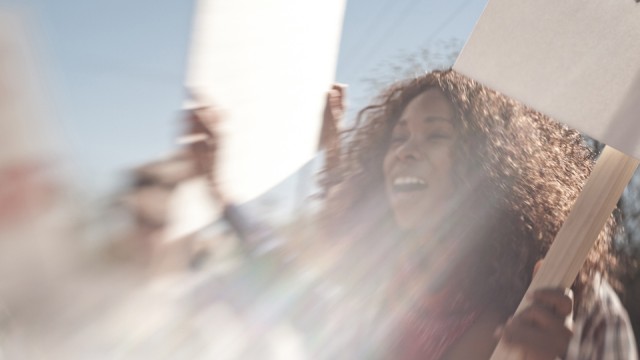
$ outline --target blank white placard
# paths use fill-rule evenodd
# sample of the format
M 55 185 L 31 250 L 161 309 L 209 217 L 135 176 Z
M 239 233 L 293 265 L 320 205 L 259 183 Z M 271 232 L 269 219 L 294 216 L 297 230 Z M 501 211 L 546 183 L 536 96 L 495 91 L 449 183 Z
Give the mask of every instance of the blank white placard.
M 485 10 L 454 66 L 455 70 L 471 77 L 494 89 L 513 97 L 554 118 L 636 158 L 640 158 L 640 4 L 632 0 L 609 0 L 595 1 L 573 0 L 490 0 Z
M 220 130 L 222 142 L 219 168 L 221 182 L 230 196 L 237 202 L 246 202 L 262 194 L 283 180 L 312 158 L 317 146 L 325 95 L 334 79 L 345 5 L 345 0 L 199 0 L 197 8 L 186 82 L 187 87 L 195 88 L 218 106 L 223 118 Z

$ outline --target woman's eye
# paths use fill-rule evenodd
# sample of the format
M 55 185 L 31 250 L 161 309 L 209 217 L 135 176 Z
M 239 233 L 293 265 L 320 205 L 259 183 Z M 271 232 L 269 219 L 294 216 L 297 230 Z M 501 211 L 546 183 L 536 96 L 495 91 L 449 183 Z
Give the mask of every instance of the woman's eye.
M 449 134 L 445 133 L 432 133 L 427 136 L 427 139 L 432 140 L 449 139 L 451 136 Z

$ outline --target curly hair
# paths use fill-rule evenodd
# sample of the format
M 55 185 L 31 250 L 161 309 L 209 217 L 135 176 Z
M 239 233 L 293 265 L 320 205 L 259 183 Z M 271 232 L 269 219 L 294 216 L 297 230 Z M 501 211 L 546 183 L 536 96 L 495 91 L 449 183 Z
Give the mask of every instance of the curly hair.
M 338 166 L 325 169 L 323 182 L 329 193 L 323 215 L 331 236 L 367 243 L 380 236 L 388 236 L 389 231 L 381 231 L 382 227 L 394 228 L 391 213 L 384 189 L 383 160 L 388 148 L 392 130 L 401 114 L 410 101 L 426 90 L 437 89 L 449 100 L 455 114 L 455 127 L 459 135 L 454 146 L 454 180 L 461 198 L 456 200 L 463 204 L 450 214 L 451 220 L 445 236 L 455 236 L 469 242 L 464 258 L 464 275 L 458 280 L 461 291 L 472 301 L 493 306 L 505 316 L 512 313 L 529 285 L 535 263 L 545 255 L 591 171 L 595 157 L 579 133 L 509 98 L 449 69 L 430 73 L 392 85 L 376 98 L 375 103 L 360 111 L 355 125 L 341 134 L 341 160 Z M 573 286 L 578 307 L 586 283 L 596 270 L 607 276 L 615 261 L 610 251 L 613 232 L 617 226 L 613 215 L 607 223 Z

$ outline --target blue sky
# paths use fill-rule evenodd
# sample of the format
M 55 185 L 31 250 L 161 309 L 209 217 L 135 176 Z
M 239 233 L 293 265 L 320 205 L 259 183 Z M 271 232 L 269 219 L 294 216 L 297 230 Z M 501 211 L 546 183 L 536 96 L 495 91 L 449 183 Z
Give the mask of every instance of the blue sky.
M 56 105 L 55 118 L 58 122 L 66 153 L 77 175 L 76 179 L 88 189 L 99 192 L 113 188 L 117 183 L 122 170 L 170 153 L 173 148 L 173 140 L 177 130 L 178 114 L 184 94 L 182 86 L 195 0 L 0 0 L 1 5 L 19 6 L 28 10 L 46 60 L 49 86 Z M 336 81 L 349 84 L 349 103 L 354 110 L 366 104 L 371 91 L 363 79 L 378 75 L 375 69 L 385 69 L 385 63 L 434 45 L 442 40 L 457 39 L 464 41 L 471 31 L 485 4 L 486 0 L 352 0 L 347 3 Z

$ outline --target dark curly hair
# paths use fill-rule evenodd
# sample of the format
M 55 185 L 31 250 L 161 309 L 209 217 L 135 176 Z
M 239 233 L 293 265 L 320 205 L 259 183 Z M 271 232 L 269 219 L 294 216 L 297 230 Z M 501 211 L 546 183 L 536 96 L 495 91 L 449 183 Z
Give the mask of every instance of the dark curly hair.
M 378 97 L 374 103 L 359 112 L 355 126 L 341 134 L 341 160 L 338 165 L 324 170 L 322 179 L 328 194 L 323 215 L 330 238 L 349 239 L 355 243 L 366 244 L 400 230 L 395 228 L 384 190 L 383 159 L 387 151 L 393 127 L 404 109 L 411 100 L 428 89 L 439 89 L 450 102 L 455 112 L 455 126 L 459 134 L 454 149 L 454 180 L 460 193 L 459 206 L 450 213 L 451 225 L 443 231 L 448 238 L 455 237 L 470 244 L 458 261 L 464 261 L 464 274 L 455 280 L 466 297 L 477 303 L 492 306 L 506 316 L 513 312 L 531 280 L 533 267 L 544 256 L 591 171 L 595 155 L 586 145 L 580 134 L 531 109 L 452 70 L 436 71 L 392 85 Z M 617 227 L 613 215 L 607 223 L 573 287 L 578 307 L 587 281 L 596 270 L 607 276 L 615 261 L 610 252 L 612 235 Z

